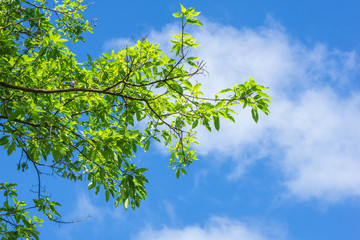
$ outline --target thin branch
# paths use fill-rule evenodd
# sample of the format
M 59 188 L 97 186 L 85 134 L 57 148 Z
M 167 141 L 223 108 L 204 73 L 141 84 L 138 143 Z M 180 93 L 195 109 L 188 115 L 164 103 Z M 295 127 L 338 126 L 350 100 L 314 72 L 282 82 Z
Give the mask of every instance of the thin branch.
M 9 213 L 10 212 L 4 213 L 0 213 L 0 216 L 8 216 L 19 213 L 30 210 L 31 209 L 38 208 L 34 206 L 31 207 L 25 208 L 17 210 L 18 211 L 13 211 Z
M 79 220 L 66 222 L 53 219 L 52 221 L 57 223 L 64 224 L 69 224 L 81 222 L 85 220 L 86 220 L 86 219 L 91 217 L 89 214 L 86 218 L 85 216 L 84 218 Z
M 41 188 L 41 183 L 40 172 L 36 165 L 36 163 L 30 159 L 30 160 L 33 164 L 35 169 L 36 169 L 38 180 L 38 199 L 40 199 L 41 195 L 40 196 Z M 29 156 L 28 157 L 29 159 Z
M 38 20 L 42 18 L 30 18 L 28 19 L 24 19 L 18 22 L 9 24 L 1 28 L 0 29 L 1 30 L 5 29 L 10 26 L 14 26 L 20 24 L 20 23 L 32 20 Z
M 177 131 L 183 132 L 183 130 L 179 129 L 176 128 L 172 126 L 161 117 L 162 116 L 158 114 L 147 101 L 145 101 L 147 106 L 148 106 L 151 111 L 157 116 L 159 120 L 165 124 L 172 130 L 180 137 L 180 133 Z
M 34 127 L 39 127 L 40 125 L 41 124 L 36 124 L 29 122 L 17 119 L 13 119 L 12 121 L 24 124 L 33 126 Z M 8 117 L 6 116 L 0 115 L 0 119 L 8 119 Z

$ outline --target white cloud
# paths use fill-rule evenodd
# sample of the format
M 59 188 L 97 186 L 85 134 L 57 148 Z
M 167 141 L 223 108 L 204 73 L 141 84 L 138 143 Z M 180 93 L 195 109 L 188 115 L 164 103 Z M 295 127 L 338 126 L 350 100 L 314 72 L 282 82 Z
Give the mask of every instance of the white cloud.
M 134 41 L 129 39 L 123 38 L 113 38 L 115 39 L 108 40 L 103 47 L 104 52 L 113 51 L 111 50 L 118 51 L 125 48 L 125 47 L 129 47 L 134 45 Z
M 137 236 L 132 239 L 137 240 L 166 240 L 170 239 L 175 240 L 220 240 L 218 239 L 227 240 L 237 240 L 242 239 L 251 240 L 284 239 L 285 235 L 282 230 L 276 229 L 271 229 L 267 227 L 261 229 L 257 227 L 249 226 L 241 222 L 231 219 L 216 217 L 211 219 L 211 221 L 204 226 L 193 225 L 182 228 L 169 228 L 165 227 L 159 230 L 155 230 L 151 228 L 141 231 Z
M 349 90 L 354 84 L 359 90 L 359 86 L 355 78 L 359 78 L 360 63 L 358 55 L 355 51 L 349 52 L 328 49 L 323 43 L 308 46 L 293 38 L 273 19 L 269 18 L 265 26 L 254 29 L 247 28 L 239 29 L 205 21 L 205 26 L 193 34 L 202 45 L 195 54 L 206 61 L 206 68 L 210 75 L 205 78 L 201 77 L 197 78 L 204 83 L 205 91 L 209 96 L 222 89 L 244 81 L 251 76 L 259 83 L 270 87 L 269 93 L 273 100 L 269 117 L 261 116 L 258 125 L 253 122 L 248 111 L 240 110 L 236 125 L 223 121 L 221 123 L 221 132 L 212 132 L 211 136 L 204 130 L 199 131 L 199 151 L 204 157 L 208 154 L 215 155 L 223 161 L 232 160 L 238 166 L 227 176 L 231 179 L 240 178 L 250 164 L 254 164 L 259 158 L 270 157 L 275 165 L 284 176 L 284 184 L 291 195 L 304 199 L 318 198 L 329 202 L 360 195 L 360 149 L 358 145 L 360 138 L 360 94 Z M 170 47 L 166 43 L 171 35 L 178 29 L 170 24 L 161 32 L 152 32 L 149 38 L 165 47 Z
M 285 154 L 284 158 L 280 160 L 280 167 L 285 174 L 287 180 L 286 185 L 292 193 L 304 199 L 308 199 L 314 197 L 325 199 L 328 201 L 336 201 L 346 197 L 355 196 L 360 196 L 360 179 L 359 175 L 360 169 L 360 149 L 358 146 L 360 139 L 360 124 L 358 120 L 360 117 L 360 96 L 355 95 L 344 99 L 337 96 L 332 89 L 324 89 L 320 90 L 311 90 L 304 92 L 300 100 L 295 102 L 283 102 L 274 108 L 274 114 L 271 120 L 274 128 L 277 128 L 277 136 L 275 140 L 278 146 L 282 147 Z

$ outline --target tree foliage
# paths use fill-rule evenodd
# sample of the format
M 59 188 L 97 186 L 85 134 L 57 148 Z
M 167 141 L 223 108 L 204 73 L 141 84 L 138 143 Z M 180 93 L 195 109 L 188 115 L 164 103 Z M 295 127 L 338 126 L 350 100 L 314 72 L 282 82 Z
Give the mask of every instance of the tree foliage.
M 257 123 L 259 110 L 268 115 L 269 96 L 264 93 L 265 87 L 259 85 L 252 79 L 219 92 L 213 97 L 204 97 L 200 85 L 193 77 L 204 72 L 204 65 L 197 57 L 189 56 L 189 49 L 199 46 L 191 35 L 184 30 L 187 25 L 203 25 L 196 17 L 200 13 L 191 8 L 181 7 L 181 12 L 172 15 L 181 20 L 181 33 L 172 37 L 172 57 L 167 56 L 157 45 L 143 39 L 118 52 L 106 53 L 95 59 L 88 55 L 88 61 L 81 64 L 67 46 L 83 40 L 83 33 L 92 31 L 91 22 L 84 20 L 82 13 L 88 6 L 81 4 L 81 0 L 65 0 L 49 4 L 44 0 L 0 0 L 0 146 L 10 155 L 17 151 L 22 153 L 22 157 L 16 160 L 18 170 L 25 171 L 33 169 L 38 178 L 37 189 L 32 204 L 17 199 L 16 183 L 0 183 L 0 190 L 4 196 L 0 210 L 0 235 L 2 239 L 31 238 L 39 239 L 38 226 L 44 221 L 30 214 L 31 209 L 36 210 L 50 220 L 59 222 L 61 217 L 56 208 L 61 205 L 53 200 L 41 190 L 43 173 L 55 175 L 74 181 L 80 180 L 89 181 L 88 188 L 98 193 L 102 187 L 107 201 L 114 198 L 115 206 L 137 208 L 147 195 L 145 185 L 148 181 L 144 175 L 147 169 L 135 165 L 133 160 L 138 149 L 148 150 L 153 141 L 160 142 L 168 147 L 170 154 L 170 165 L 174 170 L 177 177 L 187 173 L 186 169 L 197 157 L 192 147 L 196 142 L 196 128 L 201 125 L 210 131 L 220 129 L 220 117 L 234 122 L 235 107 L 241 105 L 252 109 L 252 117 Z

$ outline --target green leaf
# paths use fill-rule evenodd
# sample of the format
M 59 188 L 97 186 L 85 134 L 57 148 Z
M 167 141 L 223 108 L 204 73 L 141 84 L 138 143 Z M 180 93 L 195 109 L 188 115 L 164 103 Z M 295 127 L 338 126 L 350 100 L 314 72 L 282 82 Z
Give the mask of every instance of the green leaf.
M 203 124 L 208 131 L 211 132 L 211 128 L 209 124 L 209 122 L 206 118 L 203 120 Z
M 219 117 L 215 116 L 213 116 L 214 124 L 216 130 L 219 131 L 220 127 L 220 122 Z
M 182 82 L 186 87 L 187 89 L 191 90 L 192 88 L 192 84 L 187 80 L 183 80 Z
M 95 181 L 91 181 L 88 185 L 88 188 L 89 190 L 95 187 L 96 185 Z
M 182 94 L 183 94 L 183 88 L 178 84 L 174 82 L 175 83 L 171 84 L 172 87 L 177 93 Z
M 10 122 L 17 118 L 22 112 L 22 110 L 16 110 L 15 112 L 9 115 L 8 120 Z
M 226 101 L 225 100 L 221 100 L 221 101 L 217 103 L 215 107 L 218 109 L 221 109 L 226 103 Z
M 7 155 L 10 156 L 13 152 L 15 150 L 16 146 L 14 142 L 11 142 L 11 143 L 8 148 L 7 151 Z
M 98 194 L 100 190 L 100 186 L 96 186 L 95 191 L 95 195 L 97 195 Z
M 8 141 L 9 136 L 3 136 L 0 140 L 0 146 L 7 144 L 9 140 Z
M 187 23 L 192 25 L 196 25 L 203 26 L 203 25 L 198 19 L 192 18 L 190 18 L 186 20 Z
M 184 13 L 186 12 L 186 8 L 181 4 L 180 3 L 181 9 L 181 13 L 185 14 Z
M 144 150 L 146 153 L 149 149 L 150 145 L 150 140 L 149 139 L 145 141 L 144 146 Z
M 180 170 L 182 174 L 187 175 L 188 174 L 186 170 L 183 168 L 180 169 Z
M 231 88 L 227 88 L 219 92 L 219 94 L 228 92 L 233 91 Z
M 38 163 L 40 162 L 41 156 L 39 149 L 35 148 L 33 148 L 31 152 L 32 161 Z
M 183 122 L 181 118 L 179 117 L 177 117 L 175 123 L 175 128 L 180 129 L 182 128 L 183 124 Z
M 110 197 L 110 193 L 109 190 L 106 190 L 105 193 L 106 202 L 108 202 Z
M 192 8 L 188 8 L 185 12 L 184 15 L 187 16 L 188 16 L 195 11 L 195 9 L 191 7 Z
M 257 124 L 259 117 L 258 112 L 256 108 L 252 108 L 251 113 L 252 113 L 252 117 Z
M 133 141 L 132 140 L 131 145 L 132 149 L 134 152 L 135 154 L 137 151 L 137 146 L 135 142 Z
M 140 111 L 136 111 L 136 117 L 137 121 L 140 121 L 142 118 L 141 112 Z
M 248 100 L 249 99 L 245 98 L 243 100 L 243 110 L 248 104 Z
M 226 114 L 226 118 L 230 120 L 234 123 L 235 123 L 235 120 L 231 114 L 227 111 L 224 113 Z
M 193 88 L 192 90 L 195 91 L 199 91 L 201 87 L 201 84 L 199 83 L 197 83 Z
M 191 61 L 187 61 L 188 64 L 193 67 L 198 69 L 198 65 Z
M 177 12 L 175 13 L 173 13 L 173 15 L 175 18 L 179 18 L 182 17 L 182 14 Z
M 134 171 L 138 174 L 143 174 L 141 173 L 145 172 L 149 170 L 146 168 L 139 168 Z
M 127 210 L 129 206 L 129 198 L 125 198 L 127 199 L 124 201 L 124 206 L 125 210 Z
M 102 168 L 100 168 L 99 173 L 100 180 L 103 181 L 105 178 L 105 170 Z
M 196 126 L 198 125 L 199 120 L 197 119 L 193 122 L 192 127 L 193 129 L 197 127 Z
M 198 57 L 189 57 L 185 59 L 187 60 L 185 61 L 192 61 L 197 60 L 200 58 Z
M 43 56 L 46 52 L 47 48 L 46 50 L 46 47 L 42 47 L 39 51 L 38 55 L 39 57 L 39 58 Z
M 189 17 L 193 17 L 197 16 L 202 12 L 194 12 L 190 14 L 189 13 Z

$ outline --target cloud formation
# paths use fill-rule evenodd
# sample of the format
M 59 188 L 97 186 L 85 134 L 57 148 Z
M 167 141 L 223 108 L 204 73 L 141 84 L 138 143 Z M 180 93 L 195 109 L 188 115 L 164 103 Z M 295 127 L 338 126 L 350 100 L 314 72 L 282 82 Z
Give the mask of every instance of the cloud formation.
M 218 239 L 227 240 L 236 240 L 240 239 L 253 240 L 279 239 L 284 239 L 284 232 L 271 230 L 267 234 L 255 227 L 251 227 L 240 222 L 235 220 L 224 218 L 217 217 L 213 218 L 204 226 L 193 225 L 182 228 L 169 228 L 165 227 L 159 230 L 155 230 L 151 228 L 142 231 L 132 240 L 166 240 L 170 239 L 177 240 L 220 240 Z
M 210 136 L 203 128 L 198 134 L 200 145 L 197 149 L 202 156 L 215 155 L 222 161 L 233 161 L 237 167 L 227 176 L 231 179 L 240 178 L 250 164 L 256 164 L 257 159 L 270 158 L 283 177 L 283 183 L 290 195 L 305 200 L 314 198 L 330 202 L 335 202 L 348 197 L 360 196 L 360 149 L 358 145 L 360 138 L 360 104 L 359 85 L 356 81 L 359 77 L 360 64 L 358 53 L 354 51 L 348 52 L 330 49 L 324 44 L 307 45 L 291 37 L 281 25 L 269 18 L 264 26 L 253 29 L 247 28 L 239 29 L 206 21 L 203 28 L 193 34 L 202 45 L 195 54 L 206 61 L 206 68 L 209 73 L 205 78 L 200 76 L 197 80 L 203 82 L 204 90 L 210 96 L 222 89 L 247 80 L 251 76 L 261 84 L 270 87 L 269 94 L 273 100 L 269 117 L 261 116 L 258 125 L 253 122 L 248 111 L 239 109 L 236 125 L 222 120 L 220 132 L 212 132 Z M 148 38 L 160 43 L 163 48 L 169 49 L 168 38 L 179 29 L 173 25 L 169 25 L 160 32 L 152 32 Z
M 340 91 L 354 83 L 355 72 L 359 70 L 359 62 L 355 52 L 330 51 L 323 45 L 318 44 L 312 47 L 308 47 L 290 37 L 282 27 L 273 23 L 268 26 L 253 30 L 249 29 L 238 30 L 230 27 L 222 27 L 215 24 L 202 31 L 197 39 L 205 45 L 199 54 L 208 61 L 209 81 L 211 90 L 226 87 L 225 83 L 231 85 L 242 79 L 247 79 L 247 75 L 251 75 L 259 82 L 270 87 L 270 94 L 273 99 L 270 116 L 262 119 L 258 125 L 254 124 L 247 113 L 242 112 L 236 125 L 226 123 L 222 125 L 222 132 L 218 133 L 216 138 L 209 138 L 206 132 L 202 131 L 199 136 L 200 145 L 199 150 L 202 154 L 215 153 L 228 156 L 239 163 L 236 171 L 230 174 L 232 178 L 240 177 L 247 165 L 263 157 L 269 156 L 284 175 L 284 183 L 291 194 L 303 199 L 317 198 L 329 201 L 335 201 L 348 197 L 360 195 L 360 153 L 360 148 L 356 146 L 360 139 L 360 124 L 358 120 L 360 115 L 360 100 L 358 92 Z

